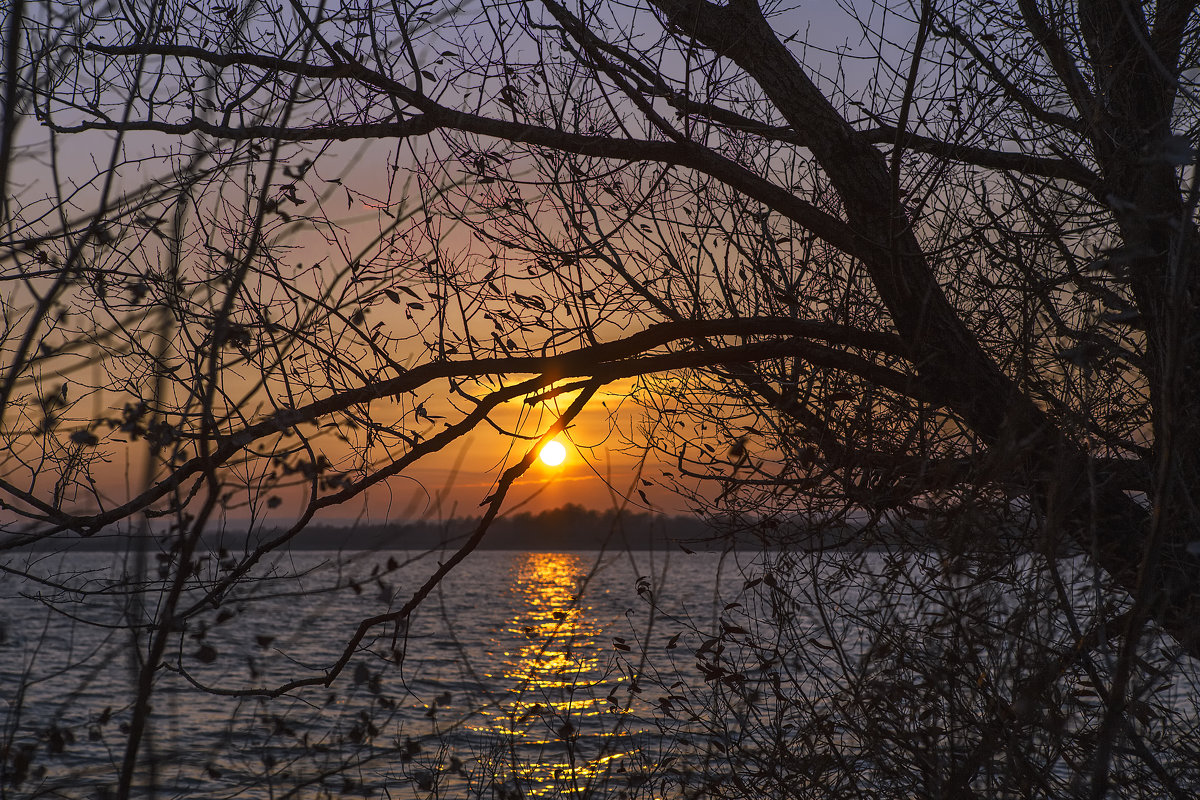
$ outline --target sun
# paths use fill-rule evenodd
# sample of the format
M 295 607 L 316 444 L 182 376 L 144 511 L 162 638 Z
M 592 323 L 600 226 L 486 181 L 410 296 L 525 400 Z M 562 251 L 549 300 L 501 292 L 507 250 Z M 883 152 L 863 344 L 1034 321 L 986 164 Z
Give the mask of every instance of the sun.
M 544 445 L 540 451 L 539 456 L 542 462 L 548 466 L 558 466 L 562 464 L 566 457 L 566 448 L 562 443 L 556 440 L 551 440 Z

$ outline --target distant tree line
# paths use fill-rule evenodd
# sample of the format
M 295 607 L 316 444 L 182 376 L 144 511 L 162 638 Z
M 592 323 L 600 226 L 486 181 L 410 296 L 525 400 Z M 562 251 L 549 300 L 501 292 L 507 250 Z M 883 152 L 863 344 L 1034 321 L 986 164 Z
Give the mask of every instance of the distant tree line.
M 694 517 L 661 515 L 649 512 L 619 512 L 611 509 L 599 511 L 568 503 L 558 508 L 536 512 L 526 511 L 500 517 L 492 522 L 488 534 L 479 549 L 555 550 L 656 549 L 719 540 L 716 530 Z M 459 546 L 478 525 L 478 517 L 456 517 L 443 521 L 423 520 L 361 526 L 310 525 L 288 543 L 292 549 L 426 549 Z

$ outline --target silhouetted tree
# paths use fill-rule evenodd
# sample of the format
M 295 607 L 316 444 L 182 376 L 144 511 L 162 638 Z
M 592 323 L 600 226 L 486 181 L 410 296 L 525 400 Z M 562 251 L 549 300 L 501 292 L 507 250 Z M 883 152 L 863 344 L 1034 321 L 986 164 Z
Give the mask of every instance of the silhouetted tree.
M 887 639 L 897 611 L 852 615 L 875 642 L 846 656 L 841 690 L 893 698 L 890 733 L 862 746 L 876 767 L 937 749 L 934 735 L 905 752 L 905 708 L 943 709 L 956 724 L 978 715 L 946 775 L 942 761 L 847 789 L 953 793 L 984 785 L 1029 797 L 1063 788 L 1045 771 L 1075 764 L 1066 786 L 1102 798 L 1127 751 L 1166 789 L 1187 794 L 1135 732 L 1147 655 L 1162 630 L 1179 648 L 1168 662 L 1199 655 L 1200 347 L 1196 145 L 1197 10 L 1192 2 L 858 3 L 845 14 L 844 44 L 810 37 L 802 11 L 744 0 L 503 4 L 473 6 L 395 3 L 15 5 L 6 22 L 4 275 L 4 501 L 15 549 L 154 517 L 169 540 L 161 601 L 131 614 L 145 653 L 135 708 L 146 707 L 177 624 L 201 613 L 323 510 L 405 474 L 516 399 L 547 415 L 513 433 L 538 438 L 562 432 L 601 388 L 632 379 L 646 422 L 628 444 L 667 457 L 654 481 L 693 498 L 698 509 L 774 544 L 879 535 L 966 558 L 1004 553 L 979 590 L 948 566 L 937 575 L 932 628 L 914 611 L 929 648 Z M 498 478 L 478 528 L 405 605 L 363 622 L 329 670 L 262 688 L 267 693 L 336 681 L 371 630 L 403 620 L 480 540 L 535 451 L 529 448 Z M 195 562 L 228 508 L 261 522 L 299 484 L 305 499 L 289 529 L 249 550 L 217 578 L 200 579 Z M 980 778 L 999 753 L 1058 747 L 1070 726 L 1050 713 L 1071 670 L 1088 671 L 1100 702 L 1077 749 L 1010 767 L 1015 783 Z M 797 595 L 782 579 L 762 592 L 757 621 L 782 652 L 803 645 L 778 603 Z M 970 649 L 1020 651 L 1001 680 L 949 685 Z M 136 440 L 143 474 L 119 498 L 98 473 Z M 986 633 L 963 634 L 964 603 L 1015 603 Z M 909 563 L 869 586 L 879 597 L 910 597 Z M 776 692 L 784 712 L 813 714 L 798 678 Z M 137 722 L 128 736 L 121 793 L 128 793 L 139 749 Z M 858 764 L 830 739 L 831 769 L 851 780 Z M 1075 602 L 1079 576 L 1103 588 L 1089 612 Z M 776 759 L 780 787 L 816 766 Z M 1020 702 L 1046 712 L 1027 729 Z M 881 663 L 891 689 L 863 677 Z M 997 723 L 999 696 L 1016 709 Z M 843 602 L 817 591 L 822 609 Z

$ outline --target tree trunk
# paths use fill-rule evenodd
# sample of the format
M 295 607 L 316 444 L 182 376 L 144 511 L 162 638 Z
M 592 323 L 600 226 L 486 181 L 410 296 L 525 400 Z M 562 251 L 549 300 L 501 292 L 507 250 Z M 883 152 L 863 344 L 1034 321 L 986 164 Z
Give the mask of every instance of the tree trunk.
M 1165 146 L 1170 127 L 1171 94 L 1158 79 L 1152 92 L 1136 81 L 1125 87 L 1140 144 L 1115 140 L 1106 125 L 1095 136 L 1103 167 L 1106 155 L 1133 183 L 1157 182 L 1158 190 L 1130 186 L 1132 212 L 1121 225 L 1130 252 L 1145 253 L 1145 278 L 1133 286 L 1148 321 L 1155 439 L 1154 489 L 1150 514 L 1093 464 L 1084 448 L 1064 436 L 983 350 L 944 295 L 901 207 L 891 202 L 894 177 L 884 155 L 846 121 L 806 75 L 752 0 L 734 0 L 723 8 L 702 0 L 655 0 L 671 22 L 737 64 L 755 80 L 813 154 L 838 191 L 851 227 L 860 233 L 865 265 L 924 382 L 992 448 L 1013 447 L 1034 478 L 1033 492 L 1045 503 L 1049 532 L 1066 534 L 1093 553 L 1100 564 L 1192 655 L 1200 658 L 1200 644 L 1193 619 L 1200 610 L 1200 560 L 1186 549 L 1200 519 L 1190 491 L 1200 473 L 1200 428 L 1189 420 L 1200 419 L 1200 367 L 1193 297 L 1197 297 L 1189 259 L 1176 260 L 1181 241 L 1161 232 L 1191 226 L 1182 211 L 1173 166 L 1165 161 L 1156 169 L 1145 168 L 1146 140 Z M 1123 182 L 1108 171 L 1104 178 L 1110 192 Z M 1173 197 L 1173 208 L 1163 209 L 1163 197 Z M 1111 47 L 1131 47 L 1119 41 Z

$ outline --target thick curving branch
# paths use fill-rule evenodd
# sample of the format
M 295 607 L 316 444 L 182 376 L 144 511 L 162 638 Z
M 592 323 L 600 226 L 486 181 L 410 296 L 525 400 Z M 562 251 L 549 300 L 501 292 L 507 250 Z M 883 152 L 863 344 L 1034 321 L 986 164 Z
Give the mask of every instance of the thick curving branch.
M 936 403 L 938 398 L 918 378 L 829 345 L 857 347 L 901 360 L 906 349 L 894 335 L 817 322 L 774 317 L 661 323 L 624 338 L 556 355 L 427 362 L 393 378 L 344 391 L 294 409 L 283 409 L 234 433 L 216 437 L 210 454 L 193 458 L 179 466 L 169 476 L 127 502 L 96 515 L 79 516 L 58 512 L 48 518 L 57 528 L 29 537 L 16 537 L 4 543 L 5 548 L 18 547 L 68 529 L 88 537 L 110 524 L 147 508 L 194 477 L 209 473 L 255 441 L 278 435 L 300 423 L 324 417 L 361 404 L 411 391 L 436 380 L 531 374 L 541 376 L 528 384 L 527 393 L 538 391 L 567 378 L 597 379 L 605 382 L 664 371 L 760 361 L 788 356 L 802 358 L 817 366 L 843 370 L 920 401 Z M 688 349 L 656 354 L 651 351 L 678 342 L 706 341 L 716 337 L 772 337 L 766 341 L 733 346 Z

